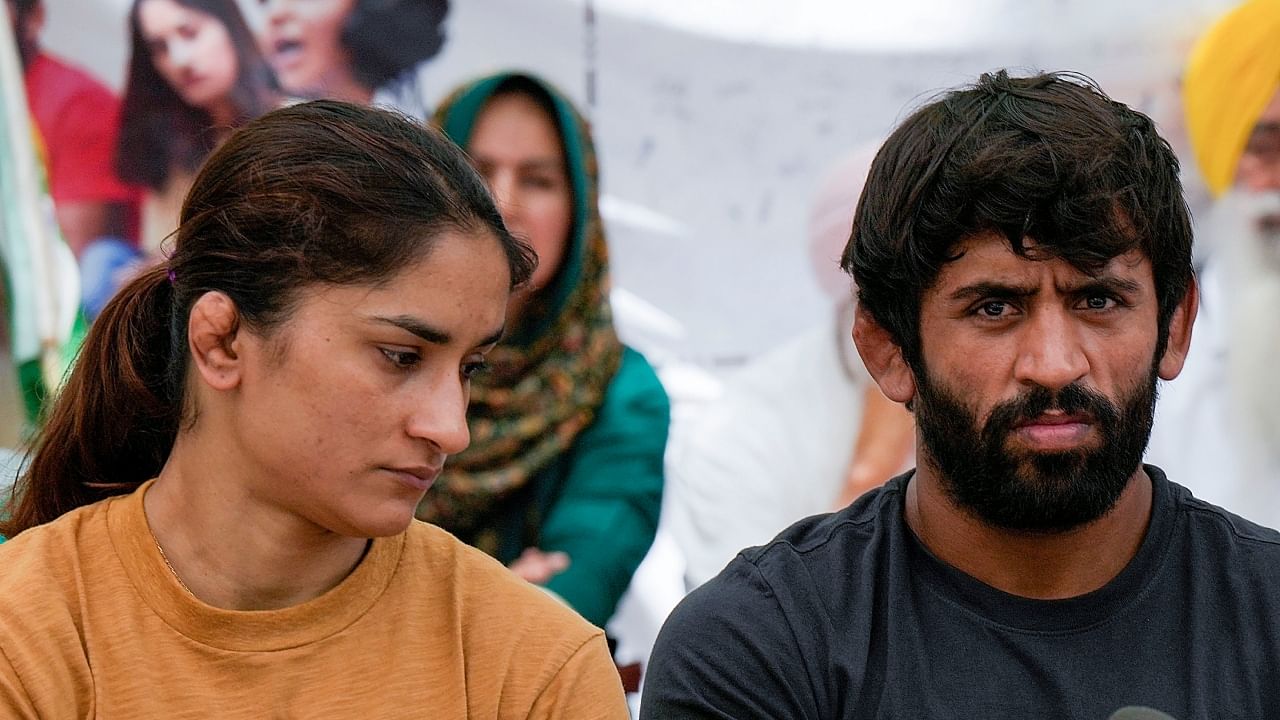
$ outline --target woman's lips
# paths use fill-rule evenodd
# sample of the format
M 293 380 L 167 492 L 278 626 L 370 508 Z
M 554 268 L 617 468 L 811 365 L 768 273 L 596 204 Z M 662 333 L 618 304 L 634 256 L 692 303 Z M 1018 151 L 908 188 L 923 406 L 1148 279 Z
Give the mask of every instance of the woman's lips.
M 400 468 L 387 468 L 404 484 L 416 490 L 425 492 L 431 487 L 441 471 L 441 467 L 416 466 Z
M 291 69 L 301 63 L 304 56 L 304 47 L 301 42 L 293 40 L 278 40 L 272 46 L 271 58 L 272 64 L 278 68 Z

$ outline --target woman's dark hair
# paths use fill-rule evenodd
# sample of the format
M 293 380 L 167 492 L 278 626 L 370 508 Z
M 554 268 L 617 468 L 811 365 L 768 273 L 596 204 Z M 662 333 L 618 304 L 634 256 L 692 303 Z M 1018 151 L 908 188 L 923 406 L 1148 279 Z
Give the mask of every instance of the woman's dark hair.
M 188 105 L 156 69 L 140 24 L 140 6 L 148 0 L 134 0 L 129 16 L 131 47 L 128 76 L 121 108 L 119 137 L 116 148 L 115 165 L 118 176 L 127 182 L 143 185 L 157 191 L 162 190 L 174 168 L 193 173 L 213 149 L 218 136 L 213 127 L 214 121 L 206 110 Z M 279 103 L 280 95 L 274 76 L 234 0 L 173 0 L 182 6 L 208 14 L 225 26 L 237 56 L 238 74 L 229 99 L 237 110 L 236 125 L 265 113 Z
M 419 63 L 435 56 L 443 47 L 445 40 L 444 22 L 449 9 L 448 0 L 357 0 L 341 31 L 341 42 L 348 52 L 354 77 L 363 86 L 374 90 Z
M 537 261 L 531 249 L 509 235 L 489 193 L 462 153 L 443 136 L 395 113 L 332 101 L 316 101 L 274 111 L 236 131 L 199 172 L 183 207 L 174 252 L 166 266 L 152 268 L 123 288 L 95 321 L 73 369 L 37 440 L 30 467 L 16 488 L 0 533 L 9 537 L 93 501 L 128 492 L 160 472 L 182 423 L 194 422 L 198 411 L 186 395 L 188 317 L 195 301 L 209 291 L 224 292 L 236 304 L 242 326 L 264 334 L 288 318 L 301 289 L 318 284 L 373 285 L 389 280 L 428 252 L 442 231 L 494 237 L 505 250 L 513 288 L 527 281 Z
M 1003 71 L 983 75 L 974 86 L 952 91 L 914 112 L 894 131 L 877 154 L 857 207 L 851 236 L 841 266 L 856 279 L 859 301 L 890 334 L 916 372 L 923 370 L 919 324 L 921 300 L 946 262 L 956 259 L 955 248 L 964 239 L 985 231 L 1000 233 L 1019 256 L 1063 259 L 1085 273 L 1097 272 L 1116 256 L 1137 248 L 1152 262 L 1159 307 L 1159 353 L 1164 351 L 1170 318 L 1192 282 L 1190 215 L 1183 197 L 1177 158 L 1148 117 L 1110 99 L 1091 79 L 1077 74 L 1053 73 L 1015 79 Z
M 19 27 L 40 4 L 41 0 L 8 0 L 13 3 L 14 11 L 14 24 Z

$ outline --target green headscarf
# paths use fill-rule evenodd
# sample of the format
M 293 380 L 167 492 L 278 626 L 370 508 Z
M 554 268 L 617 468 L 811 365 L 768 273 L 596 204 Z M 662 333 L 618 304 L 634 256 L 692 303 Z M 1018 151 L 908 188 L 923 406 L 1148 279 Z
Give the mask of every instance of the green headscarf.
M 614 330 L 608 298 L 609 282 L 607 250 L 597 204 L 598 182 L 596 156 L 587 125 L 562 93 L 536 77 L 518 73 L 503 73 L 476 80 L 454 91 L 438 108 L 434 121 L 456 144 L 466 149 L 478 116 L 495 93 L 511 91 L 543 93 L 554 111 L 553 118 L 563 144 L 573 200 L 573 218 L 564 260 L 551 284 L 540 292 L 523 325 L 489 355 L 490 370 L 473 380 L 469 418 L 471 446 L 449 460 L 446 468 L 419 508 L 419 518 L 438 524 L 487 551 L 486 524 L 494 508 L 568 450 L 582 431 L 591 425 L 621 361 L 622 347 Z

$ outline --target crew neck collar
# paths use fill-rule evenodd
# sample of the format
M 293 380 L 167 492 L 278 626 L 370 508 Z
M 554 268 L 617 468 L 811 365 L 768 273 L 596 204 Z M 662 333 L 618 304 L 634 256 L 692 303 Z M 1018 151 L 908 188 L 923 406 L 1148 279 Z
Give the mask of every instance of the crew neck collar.
M 225 610 L 208 605 L 188 593 L 171 571 L 160 554 L 144 511 L 143 497 L 155 480 L 149 480 L 130 495 L 113 499 L 107 513 L 108 530 L 115 551 L 138 595 L 162 620 L 176 631 L 198 643 L 229 651 L 260 652 L 280 650 L 320 641 L 343 630 L 369 611 L 389 585 L 399 564 L 404 546 L 404 533 L 386 538 L 375 538 L 362 561 L 348 577 L 323 595 L 298 605 L 277 610 L 249 611 Z
M 1114 578 L 1097 590 L 1070 598 L 1050 600 L 1032 599 L 1008 593 L 986 584 L 937 558 L 908 526 L 905 519 L 905 489 L 910 475 L 901 478 L 897 489 L 899 497 L 896 519 L 905 538 L 912 571 L 920 583 L 950 603 L 991 622 L 1010 628 L 1029 632 L 1066 633 L 1085 629 L 1106 621 L 1141 597 L 1157 574 L 1165 558 L 1174 526 L 1174 501 L 1168 480 L 1162 471 L 1152 465 L 1143 465 L 1152 485 L 1152 510 L 1147 531 L 1134 557 Z

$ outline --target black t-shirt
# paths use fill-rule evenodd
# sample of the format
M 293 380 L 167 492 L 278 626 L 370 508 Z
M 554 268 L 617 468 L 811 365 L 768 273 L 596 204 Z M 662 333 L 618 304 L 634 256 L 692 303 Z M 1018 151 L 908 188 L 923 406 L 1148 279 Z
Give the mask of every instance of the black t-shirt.
M 831 720 L 861 718 L 1063 718 L 1104 720 L 1121 707 L 1138 706 L 1164 711 L 1178 720 L 1280 717 L 1280 535 L 1197 499 L 1154 467 L 1145 466 L 1153 484 L 1153 510 L 1147 534 L 1130 564 L 1102 589 L 1072 599 L 1040 601 L 1007 594 L 980 582 L 935 558 L 906 526 L 903 509 L 908 473 L 837 513 L 805 519 L 765 546 L 745 550 L 714 579 L 687 596 L 664 625 L 650 660 L 642 701 L 642 719 L 714 718 Z

